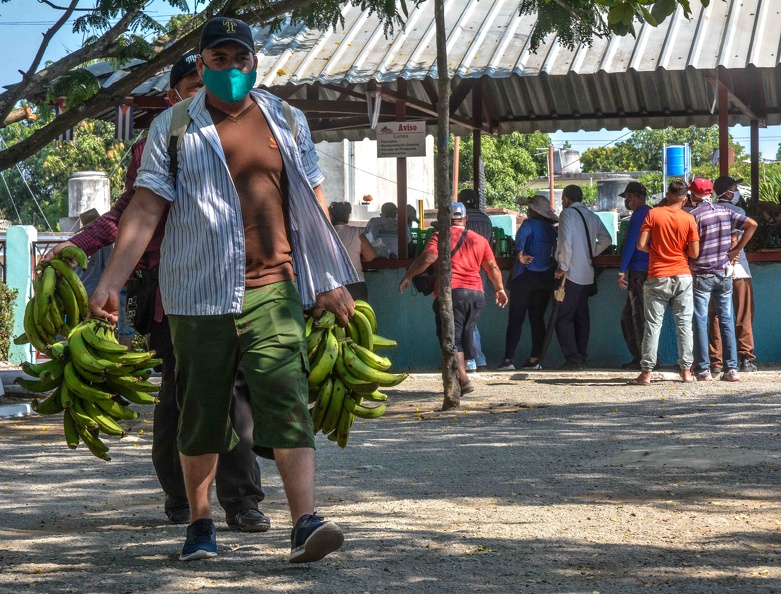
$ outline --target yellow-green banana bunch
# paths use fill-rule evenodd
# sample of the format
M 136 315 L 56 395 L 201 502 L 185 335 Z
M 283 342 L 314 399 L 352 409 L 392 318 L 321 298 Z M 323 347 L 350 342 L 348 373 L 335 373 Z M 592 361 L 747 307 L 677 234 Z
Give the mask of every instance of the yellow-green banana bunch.
M 51 348 L 57 341 L 58 335 L 67 336 L 78 323 L 85 318 L 88 312 L 88 295 L 76 272 L 65 260 L 75 260 L 82 269 L 86 269 L 88 263 L 86 255 L 82 250 L 74 246 L 68 246 L 47 262 L 42 261 L 36 266 L 37 276 L 34 286 L 34 296 L 27 304 L 24 315 L 24 333 L 13 340 L 18 345 L 30 343 L 40 352 L 51 356 Z
M 376 316 L 370 304 L 356 299 L 354 316 L 345 329 L 335 325 L 335 316 L 330 312 L 326 312 L 317 320 L 310 318 L 307 322 L 307 346 L 310 365 L 309 383 L 311 411 L 315 433 L 321 431 L 342 448 L 347 447 L 349 432 L 356 417 L 367 419 L 379 418 L 385 412 L 387 395 L 379 391 L 379 387 L 392 387 L 404 381 L 409 375 L 389 373 L 391 362 L 388 358 L 377 354 L 378 349 L 398 346 L 395 341 L 377 335 Z M 366 406 L 365 402 L 380 402 L 374 406 Z
M 128 407 L 129 403 L 144 404 L 156 404 L 157 385 L 148 381 L 152 368 L 163 363 L 154 357 L 154 352 L 128 352 L 127 347 L 117 342 L 112 324 L 94 317 L 76 325 L 67 335 L 67 340 L 57 341 L 50 345 L 48 351 L 52 360 L 39 364 L 22 363 L 22 370 L 38 379 L 17 378 L 15 382 L 27 391 L 35 393 L 52 392 L 43 400 L 34 399 L 31 404 L 34 411 L 45 415 L 63 413 L 65 439 L 69 448 L 75 449 L 82 441 L 96 457 L 109 461 L 108 447 L 99 437 L 100 433 L 121 437 L 127 434 L 117 421 L 133 421 L 139 414 Z

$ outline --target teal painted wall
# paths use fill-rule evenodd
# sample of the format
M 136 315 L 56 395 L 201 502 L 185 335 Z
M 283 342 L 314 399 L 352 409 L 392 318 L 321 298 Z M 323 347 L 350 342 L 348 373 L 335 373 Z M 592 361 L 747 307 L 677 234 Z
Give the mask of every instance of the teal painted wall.
M 37 232 L 34 226 L 14 226 L 9 228 L 6 233 L 6 282 L 9 287 L 18 291 L 14 306 L 14 327 L 13 336 L 18 336 L 24 332 L 23 321 L 25 306 L 33 294 L 31 260 L 32 243 L 37 240 Z M 19 364 L 24 361 L 32 362 L 33 350 L 31 345 L 14 345 L 12 341 L 9 350 L 9 361 L 15 364 Z
M 431 370 L 439 368 L 441 355 L 436 336 L 431 296 L 414 295 L 408 290 L 401 296 L 397 288 L 405 270 L 391 270 L 369 271 L 365 273 L 370 301 L 377 312 L 379 334 L 398 340 L 400 347 L 389 353 L 397 369 Z M 601 367 L 617 367 L 631 358 L 623 339 L 619 320 L 627 294 L 617 287 L 617 269 L 605 269 L 599 278 L 599 294 L 590 300 L 591 328 L 589 347 L 589 364 Z M 754 326 L 756 353 L 759 362 L 781 362 L 781 312 L 773 299 L 779 294 L 781 263 L 768 264 L 753 264 L 751 268 L 754 279 L 756 312 Z M 488 302 L 479 322 L 482 344 L 490 368 L 496 366 L 503 356 L 508 311 Z M 667 310 L 659 347 L 659 356 L 662 365 L 675 365 L 677 361 L 677 348 L 671 313 Z M 515 361 L 520 364 L 528 357 L 530 349 L 530 330 L 525 323 L 522 338 L 517 351 Z M 554 334 L 544 367 L 551 368 L 564 362 Z

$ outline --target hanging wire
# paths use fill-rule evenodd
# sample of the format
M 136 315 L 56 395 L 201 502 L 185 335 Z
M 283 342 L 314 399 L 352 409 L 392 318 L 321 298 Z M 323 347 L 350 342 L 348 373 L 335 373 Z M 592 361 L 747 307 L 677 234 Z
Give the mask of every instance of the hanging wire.
M 4 172 L 0 172 L 0 177 L 2 177 L 5 186 L 10 200 L 15 211 L 17 216 L 17 218 L 20 224 L 23 224 L 20 214 L 16 205 L 9 187 L 5 178 Z
M 142 130 L 133 138 L 131 143 L 129 147 L 118 162 L 116 166 L 113 171 L 109 175 L 109 179 L 113 178 L 113 176 L 125 160 L 129 153 L 132 151 L 133 147 L 144 134 L 146 132 Z
M 54 232 L 48 220 L 39 203 L 37 198 L 30 187 L 25 177 L 19 164 L 17 163 L 15 166 L 20 175 L 21 178 L 28 190 L 36 205 L 44 220 L 49 231 Z M 2 136 L 0 136 L 0 141 L 7 150 L 8 146 Z

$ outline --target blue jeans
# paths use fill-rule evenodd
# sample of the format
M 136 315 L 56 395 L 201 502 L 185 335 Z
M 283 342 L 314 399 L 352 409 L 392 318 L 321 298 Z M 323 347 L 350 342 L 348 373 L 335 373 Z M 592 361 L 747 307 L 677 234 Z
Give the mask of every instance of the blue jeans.
M 475 359 L 470 359 L 468 360 L 474 362 L 476 367 L 479 366 L 485 366 L 487 363 L 486 358 L 482 351 L 481 342 L 479 331 L 477 325 L 475 325 L 474 334 L 473 338 L 477 354 Z
M 726 370 L 737 369 L 737 351 L 732 310 L 732 278 L 724 274 L 703 274 L 694 276 L 694 308 L 693 323 L 694 345 L 694 373 L 701 373 L 709 370 L 710 364 L 708 334 L 708 310 L 709 304 L 712 300 L 718 317 L 723 349 L 723 362 Z

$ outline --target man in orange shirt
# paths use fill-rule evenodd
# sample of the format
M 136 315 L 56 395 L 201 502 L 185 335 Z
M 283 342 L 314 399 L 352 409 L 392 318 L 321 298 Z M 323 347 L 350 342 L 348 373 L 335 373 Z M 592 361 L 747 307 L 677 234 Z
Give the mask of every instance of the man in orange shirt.
M 656 364 L 658 344 L 666 305 L 669 303 L 674 317 L 678 346 L 680 374 L 684 382 L 695 381 L 691 373 L 693 358 L 692 318 L 694 309 L 692 278 L 687 258 L 696 259 L 699 254 L 699 236 L 695 218 L 681 209 L 687 198 L 688 188 L 685 182 L 676 179 L 668 185 L 667 205 L 652 209 L 645 218 L 636 246 L 638 250 L 649 252 L 648 278 L 644 286 L 645 324 L 642 348 L 641 373 L 628 383 L 632 385 L 649 385 L 651 373 Z

